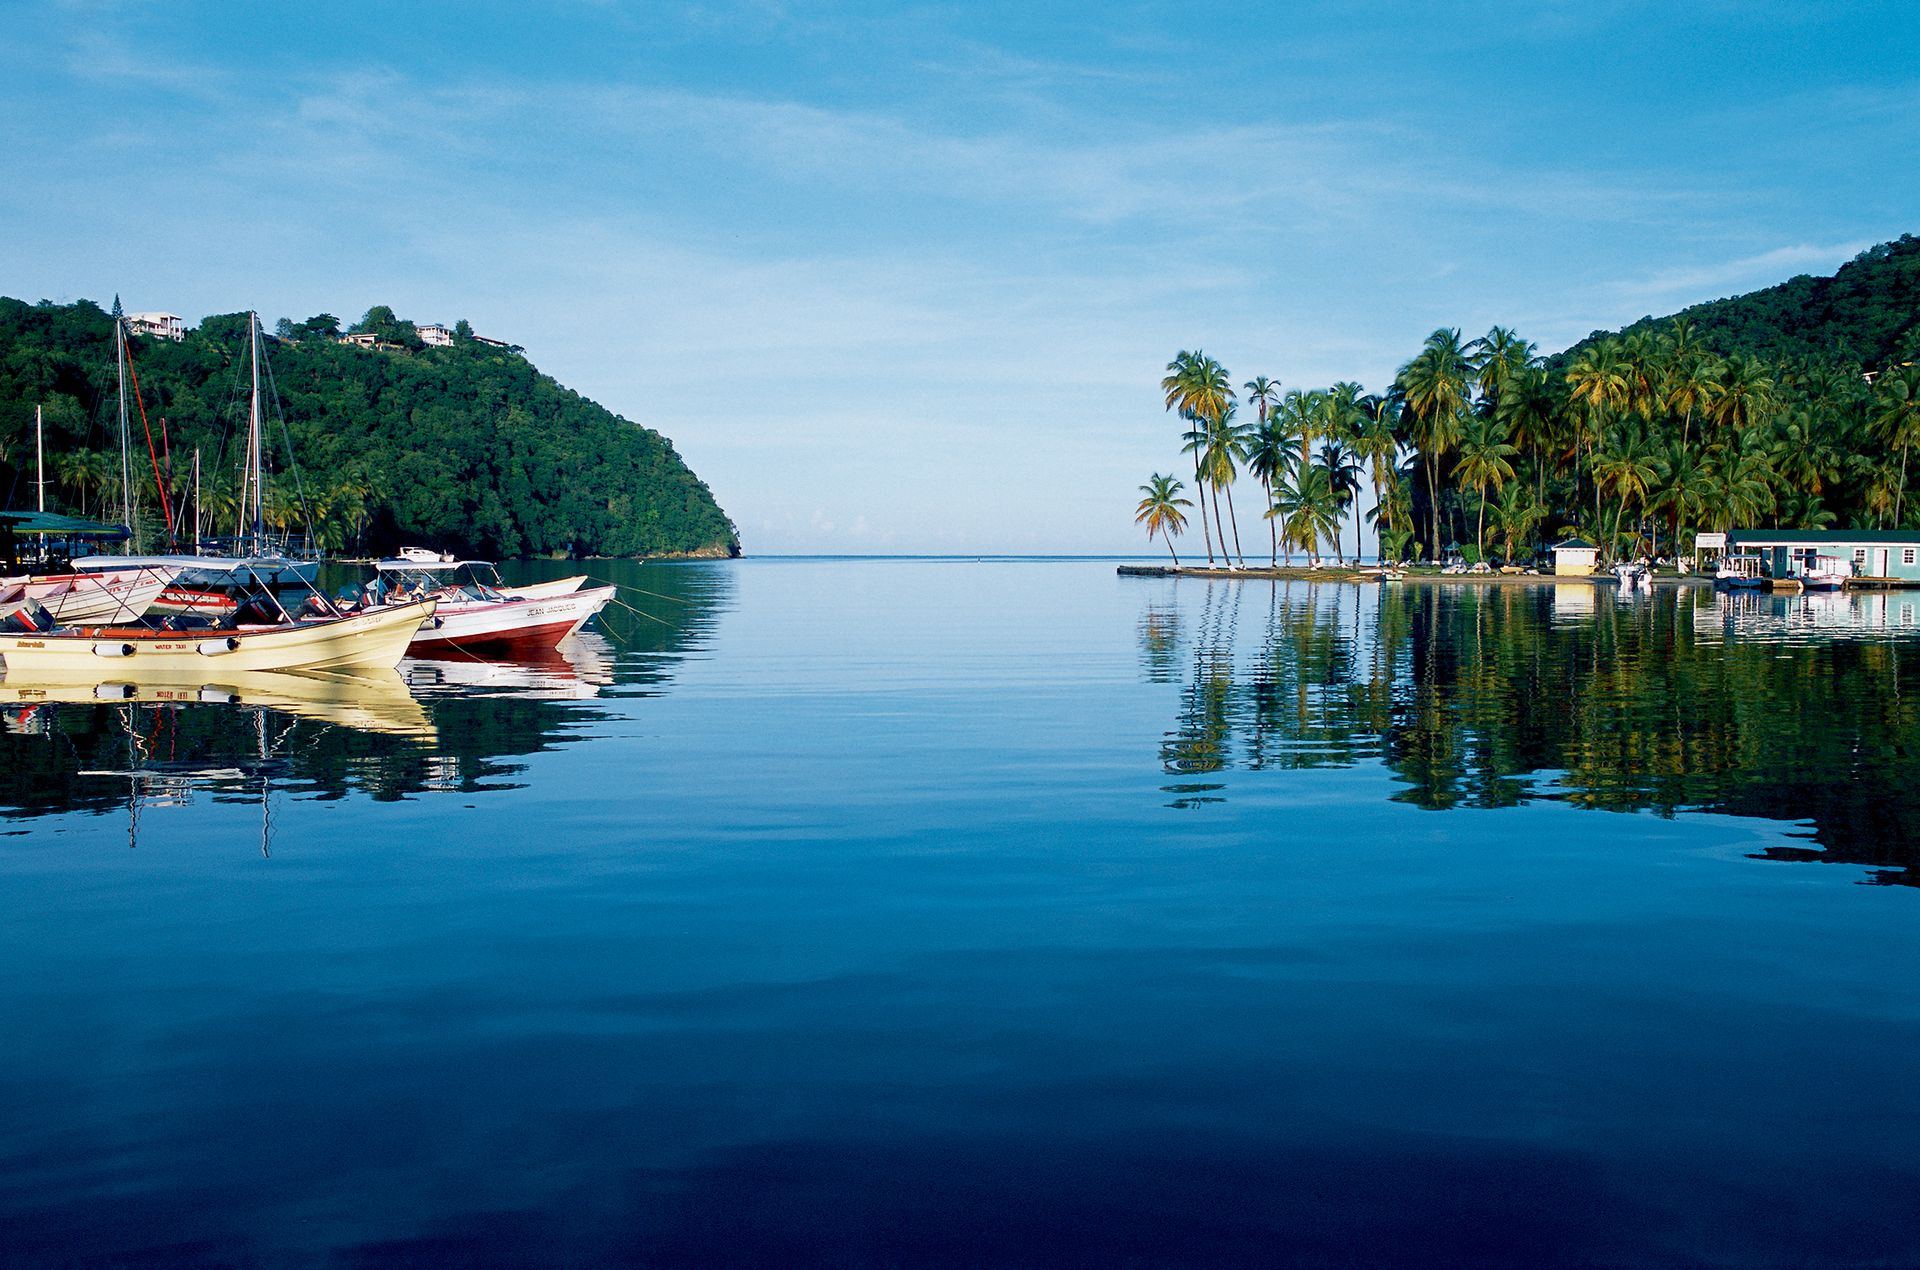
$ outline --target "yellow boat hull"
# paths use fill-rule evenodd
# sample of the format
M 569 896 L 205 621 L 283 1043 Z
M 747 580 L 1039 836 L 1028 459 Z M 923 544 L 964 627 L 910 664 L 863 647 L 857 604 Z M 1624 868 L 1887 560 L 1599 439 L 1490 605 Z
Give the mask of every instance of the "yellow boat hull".
M 434 614 L 435 602 L 430 600 L 330 620 L 279 627 L 225 631 L 55 631 L 46 633 L 0 634 L 0 655 L 9 678 L 100 682 L 154 674 L 216 681 L 223 673 L 243 671 L 289 671 L 396 667 L 420 626 Z

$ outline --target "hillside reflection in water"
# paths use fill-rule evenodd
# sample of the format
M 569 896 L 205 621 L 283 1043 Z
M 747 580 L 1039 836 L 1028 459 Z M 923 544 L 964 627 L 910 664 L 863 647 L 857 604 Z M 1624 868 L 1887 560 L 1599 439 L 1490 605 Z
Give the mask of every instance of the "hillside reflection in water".
M 1809 847 L 1769 847 L 1767 857 L 1871 866 L 1876 882 L 1920 882 L 1910 830 L 1920 812 L 1920 794 L 1907 778 L 1909 756 L 1919 747 L 1920 595 L 1902 592 L 1790 596 L 1665 587 L 1639 597 L 1587 582 L 1519 587 L 1203 582 L 1197 603 L 1184 581 L 1145 600 L 1138 629 L 1141 668 L 1148 681 L 1181 684 L 1180 707 L 1159 752 L 1173 806 L 1197 809 L 1228 796 L 1212 773 L 1384 763 L 1405 786 L 1398 798 L 1431 809 L 1506 807 L 1541 798 L 1615 811 L 1713 811 L 1807 824 Z

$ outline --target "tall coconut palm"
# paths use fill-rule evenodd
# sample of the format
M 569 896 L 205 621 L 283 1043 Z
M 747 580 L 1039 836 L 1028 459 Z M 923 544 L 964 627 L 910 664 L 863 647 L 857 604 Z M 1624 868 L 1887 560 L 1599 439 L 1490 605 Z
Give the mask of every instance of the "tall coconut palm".
M 1490 329 L 1487 335 L 1471 342 L 1468 347 L 1472 358 L 1475 380 L 1483 401 L 1491 411 L 1507 396 L 1516 381 L 1538 363 L 1536 347 L 1509 328 L 1496 325 Z
M 1893 526 L 1898 529 L 1903 523 L 1904 487 L 1909 449 L 1920 437 L 1920 366 L 1910 363 L 1890 368 L 1879 376 L 1874 386 L 1875 412 L 1872 425 L 1875 436 L 1889 446 L 1900 449 L 1901 459 L 1893 513 Z
M 1495 419 L 1476 414 L 1466 424 L 1461 435 L 1456 473 L 1463 482 L 1475 489 L 1479 497 L 1476 543 L 1478 558 L 1485 559 L 1485 517 L 1488 487 L 1499 491 L 1515 474 L 1510 460 L 1519 453 L 1517 448 L 1508 441 L 1505 426 Z
M 1156 534 L 1162 535 L 1176 569 L 1179 563 L 1173 544 L 1173 538 L 1184 531 L 1187 522 L 1184 510 L 1192 506 L 1191 501 L 1179 496 L 1184 486 L 1172 476 L 1157 474 L 1151 476 L 1149 482 L 1139 487 L 1143 495 L 1136 509 L 1135 523 L 1145 523 L 1150 543 Z
M 1373 490 L 1377 541 L 1378 537 L 1378 515 L 1386 482 L 1395 475 L 1399 449 L 1398 431 L 1400 406 L 1396 394 L 1388 393 L 1362 399 L 1364 419 L 1354 446 L 1356 454 L 1367 466 Z
M 1726 359 L 1717 369 L 1718 386 L 1709 409 L 1710 416 L 1723 435 L 1732 432 L 1743 432 L 1768 418 L 1773 408 L 1776 385 L 1765 364 L 1754 358 L 1736 354 Z
M 1414 442 L 1426 461 L 1429 481 L 1432 545 L 1436 558 L 1440 549 L 1440 464 L 1456 445 L 1471 403 L 1471 385 L 1475 371 L 1457 328 L 1442 328 L 1428 336 L 1420 352 L 1400 370 L 1395 381 L 1409 415 Z
M 1671 442 L 1661 457 L 1660 466 L 1662 476 L 1658 490 L 1653 495 L 1648 508 L 1653 511 L 1665 511 L 1669 516 L 1671 546 L 1676 554 L 1680 552 L 1686 526 L 1697 522 L 1708 507 L 1713 495 L 1713 476 L 1694 452 L 1682 442 Z
M 1248 430 L 1235 421 L 1236 406 L 1230 402 L 1225 410 L 1207 426 L 1203 466 L 1214 493 L 1214 509 L 1216 528 L 1220 530 L 1222 555 L 1226 555 L 1226 530 L 1219 525 L 1220 503 L 1224 492 L 1228 515 L 1227 519 L 1232 528 L 1234 556 L 1244 568 L 1244 556 L 1241 550 L 1232 498 L 1232 486 L 1245 456 Z
M 1291 430 L 1277 413 L 1263 421 L 1246 443 L 1246 467 L 1261 483 L 1267 507 L 1271 507 L 1275 485 L 1294 471 L 1294 440 Z M 1269 516 L 1271 563 L 1277 565 L 1279 541 L 1277 522 Z
M 1339 519 L 1344 519 L 1347 509 L 1352 508 L 1356 543 L 1356 564 L 1360 553 L 1360 514 L 1358 506 L 1358 494 L 1361 487 L 1362 470 L 1351 451 L 1336 437 L 1330 436 L 1321 445 L 1317 465 L 1327 472 L 1329 486 L 1333 494 Z M 1336 522 L 1336 531 L 1333 538 L 1336 556 L 1343 555 Z
M 1589 453 L 1606 434 L 1610 418 L 1625 407 L 1629 390 L 1628 376 L 1617 340 L 1607 339 L 1587 346 L 1567 369 L 1565 378 L 1570 391 L 1570 404 L 1577 412 L 1576 419 L 1583 425 L 1576 434 L 1574 450 L 1576 492 L 1580 479 L 1580 453 L 1583 446 Z M 1597 524 L 1600 519 L 1600 488 L 1597 479 L 1594 483 L 1594 517 Z
M 1187 424 L 1185 449 L 1194 455 L 1196 495 L 1202 500 L 1202 522 L 1209 563 L 1215 558 L 1205 515 L 1205 485 L 1202 470 L 1208 424 L 1215 420 L 1233 400 L 1228 372 L 1218 362 L 1198 350 L 1190 352 L 1183 350 L 1167 366 L 1168 374 L 1160 381 L 1168 410 L 1176 411 Z M 1224 538 L 1220 547 L 1225 550 Z
M 1625 515 L 1635 501 L 1645 505 L 1650 490 L 1655 488 L 1662 475 L 1656 457 L 1649 449 L 1644 435 L 1636 428 L 1623 427 L 1616 431 L 1609 443 L 1595 458 L 1595 480 L 1612 490 L 1619 499 L 1612 536 L 1613 545 L 1617 545 Z
M 1509 439 L 1521 453 L 1531 457 L 1535 470 L 1535 501 L 1544 503 L 1548 453 L 1560 430 L 1561 412 L 1552 392 L 1549 371 L 1537 366 L 1528 366 L 1509 379 L 1496 401 L 1493 416 L 1506 430 Z
M 1242 388 L 1246 395 L 1247 404 L 1255 406 L 1259 425 L 1265 425 L 1272 407 L 1280 400 L 1281 386 L 1279 380 L 1272 380 L 1264 376 L 1258 376 L 1242 384 Z

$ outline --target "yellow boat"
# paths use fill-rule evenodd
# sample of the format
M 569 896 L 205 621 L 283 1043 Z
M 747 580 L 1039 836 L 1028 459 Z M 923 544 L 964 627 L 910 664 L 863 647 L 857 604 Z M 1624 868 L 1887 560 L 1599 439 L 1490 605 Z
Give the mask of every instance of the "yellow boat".
M 397 669 L 380 668 L 356 671 L 327 670 L 299 672 L 259 671 L 226 672 L 208 680 L 144 674 L 89 683 L 72 680 L 25 680 L 12 674 L 0 681 L 0 707 L 11 709 L 52 703 L 95 704 L 127 702 L 164 705 L 199 704 L 251 706 L 367 732 L 433 739 L 437 732 L 421 703 L 414 698 Z
M 92 683 L 141 677 L 170 676 L 177 680 L 214 679 L 237 671 L 301 671 L 326 669 L 395 668 L 422 624 L 433 616 L 436 602 L 428 600 L 341 617 L 273 626 L 175 631 L 122 627 L 57 629 L 48 632 L 0 633 L 0 658 L 10 679 L 57 679 Z

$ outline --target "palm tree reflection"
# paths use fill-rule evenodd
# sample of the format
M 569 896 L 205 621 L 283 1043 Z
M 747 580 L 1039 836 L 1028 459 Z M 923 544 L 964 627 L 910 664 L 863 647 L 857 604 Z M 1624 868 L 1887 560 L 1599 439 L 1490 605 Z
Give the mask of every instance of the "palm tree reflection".
M 1871 866 L 1876 881 L 1914 884 L 1920 857 L 1907 830 L 1920 816 L 1920 794 L 1907 779 L 1907 758 L 1920 744 L 1920 664 L 1907 641 L 1920 626 L 1920 597 L 1719 595 L 1703 589 L 1671 590 L 1636 599 L 1591 586 L 1471 587 L 1223 582 L 1183 582 L 1156 597 L 1140 623 L 1142 670 L 1149 682 L 1179 682 L 1178 712 L 1158 751 L 1172 806 L 1192 808 L 1225 799 L 1229 783 L 1193 784 L 1192 776 L 1233 772 L 1381 764 L 1402 787 L 1392 797 L 1432 810 L 1509 807 L 1545 797 L 1595 809 L 1662 815 L 1703 809 L 1811 824 L 1812 846 L 1768 849 L 1768 858 L 1829 860 Z

